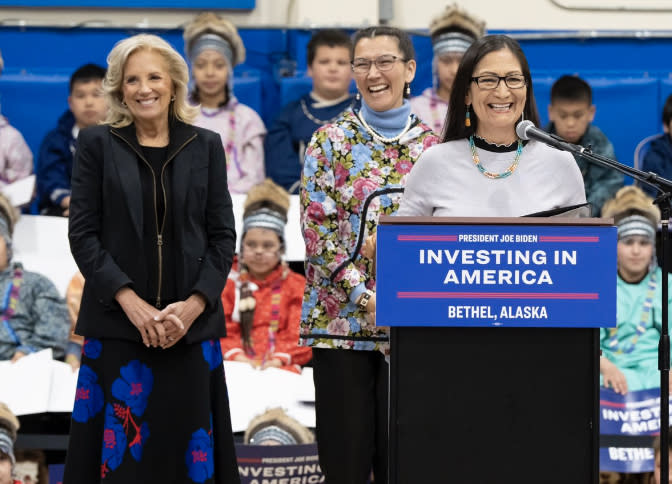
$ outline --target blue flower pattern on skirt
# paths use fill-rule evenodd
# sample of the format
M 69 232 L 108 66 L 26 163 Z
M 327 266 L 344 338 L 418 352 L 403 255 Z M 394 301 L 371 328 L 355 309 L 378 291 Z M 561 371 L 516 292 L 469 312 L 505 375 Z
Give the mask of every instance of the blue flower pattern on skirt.
M 97 383 L 98 377 L 94 371 L 87 365 L 81 365 L 79 373 L 74 405 L 72 415 L 73 420 L 82 423 L 86 422 L 101 411 L 104 405 L 104 395 L 101 386 Z
M 96 359 L 99 357 L 102 350 L 102 344 L 100 340 L 87 338 L 84 341 L 82 349 L 83 354 L 87 357 L 91 359 Z
M 193 482 L 202 483 L 213 476 L 214 472 L 213 445 L 212 435 L 204 429 L 200 428 L 192 434 L 185 457 L 185 461 L 188 469 L 188 475 Z
M 147 407 L 148 399 L 153 387 L 154 378 L 152 372 L 148 367 L 137 360 L 133 360 L 120 369 L 121 376 L 112 383 L 112 396 L 124 403 L 108 403 L 106 409 L 101 470 L 101 478 L 105 478 L 107 474 L 117 468 L 122 462 L 127 445 L 131 455 L 137 462 L 141 460 L 145 443 L 150 435 L 148 424 L 138 420 Z M 134 439 L 129 439 L 132 434 Z
M 201 343 L 204 358 L 208 363 L 211 371 L 215 369 L 222 366 L 223 361 L 223 357 L 220 344 L 218 340 L 206 340 Z
M 142 416 L 147 405 L 148 397 L 151 392 L 153 385 L 153 374 L 149 368 L 137 360 L 132 360 L 129 364 L 121 368 L 121 377 L 116 379 L 112 385 L 112 395 L 116 398 L 124 402 L 136 416 Z

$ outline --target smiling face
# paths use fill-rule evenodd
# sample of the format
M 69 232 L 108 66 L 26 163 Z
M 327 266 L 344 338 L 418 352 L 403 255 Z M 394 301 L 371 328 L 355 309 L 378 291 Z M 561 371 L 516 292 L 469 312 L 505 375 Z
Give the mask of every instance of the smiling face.
M 475 81 L 471 82 L 464 102 L 469 105 L 478 118 L 477 130 L 476 134 L 492 142 L 508 144 L 516 140 L 515 127 L 523 112 L 527 98 L 527 86 L 517 89 L 511 89 L 507 87 L 505 81 L 501 80 L 497 88 L 490 90 L 481 89 Z M 502 49 L 486 54 L 475 67 L 471 77 L 489 75 L 498 76 L 523 75 L 521 64 L 513 53 L 508 49 Z
M 312 77 L 313 81 L 313 88 L 316 94 L 321 97 L 327 99 L 336 99 L 345 95 L 348 91 L 351 79 L 350 56 L 349 49 L 344 46 L 337 46 L 319 45 L 315 52 L 315 58 L 308 68 L 308 75 Z
M 199 91 L 199 96 L 202 104 L 214 104 L 205 107 L 215 107 L 226 99 L 225 88 L 227 84 L 229 76 L 229 65 L 226 59 L 218 52 L 214 50 L 204 50 L 195 58 L 192 68 L 192 73 L 197 87 Z
M 122 86 L 122 97 L 136 123 L 151 123 L 167 121 L 171 100 L 174 93 L 173 84 L 169 72 L 167 63 L 161 55 L 155 51 L 144 49 L 133 53 L 128 58 L 124 67 Z
M 415 76 L 416 64 L 414 60 L 402 61 L 397 59 L 391 69 L 384 72 L 378 70 L 373 61 L 382 56 L 394 56 L 401 60 L 405 58 L 399 47 L 398 40 L 394 37 L 383 35 L 371 38 L 367 37 L 360 39 L 354 49 L 354 64 L 359 60 L 367 60 L 373 62 L 367 73 L 355 74 L 355 80 L 359 91 L 365 103 L 374 111 L 382 112 L 402 106 L 403 101 L 405 84 L 411 82 Z

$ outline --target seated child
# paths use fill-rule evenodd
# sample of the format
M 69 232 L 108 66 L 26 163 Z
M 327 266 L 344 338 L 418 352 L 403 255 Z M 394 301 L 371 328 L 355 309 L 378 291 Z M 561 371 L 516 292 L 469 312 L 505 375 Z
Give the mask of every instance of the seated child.
M 473 42 L 485 34 L 485 23 L 470 14 L 455 4 L 448 6 L 436 17 L 432 21 L 429 27 L 429 31 L 433 49 L 432 70 L 433 86 L 424 90 L 420 95 L 410 99 L 412 111 L 424 122 L 431 127 L 435 134 L 441 136 L 448 109 L 448 103 L 459 64 L 465 52 Z
M 662 117 L 664 134 L 655 139 L 650 142 L 649 148 L 641 164 L 640 169 L 646 172 L 653 172 L 672 181 L 672 94 L 667 99 L 663 108 Z M 646 193 L 653 197 L 657 196 L 657 190 L 647 185 L 643 184 L 641 186 Z
M 658 367 L 658 347 L 661 331 L 661 285 L 662 271 L 656 264 L 655 251 L 656 230 L 660 215 L 651 198 L 647 196 L 637 187 L 627 186 L 620 189 L 614 198 L 606 202 L 603 209 L 603 217 L 613 217 L 618 230 L 617 257 L 617 327 L 600 329 L 600 346 L 602 353 L 600 360 L 600 372 L 603 385 L 621 394 L 644 389 L 659 388 L 660 382 Z
M 40 213 L 47 215 L 67 216 L 69 212 L 72 167 L 78 134 L 81 129 L 98 124 L 107 114 L 107 104 L 103 95 L 102 82 L 106 72 L 104 68 L 94 64 L 86 64 L 75 71 L 70 78 L 68 103 L 69 109 L 59 118 L 57 126 L 44 137 L 40 148 L 36 170 Z
M 266 131 L 263 121 L 253 109 L 239 102 L 233 94 L 233 67 L 245 61 L 245 48 L 236 28 L 232 23 L 212 12 L 205 12 L 195 17 L 186 27 L 184 32 L 185 50 L 191 69 L 193 80 L 193 88 L 189 95 L 195 104 L 200 104 L 200 114 L 193 123 L 197 126 L 209 129 L 220 134 L 226 155 L 228 188 L 231 193 L 245 194 L 250 188 L 264 179 L 263 139 Z
M 225 360 L 247 362 L 262 369 L 273 367 L 300 372 L 300 366 L 305 364 L 312 358 L 312 349 L 298 346 L 299 339 L 300 319 L 305 280 L 303 276 L 292 271 L 282 259 L 284 251 L 284 232 L 289 204 L 289 197 L 286 191 L 268 179 L 249 190 L 244 206 L 242 237 L 237 271 L 233 270 L 222 294 L 222 301 L 225 313 L 227 337 L 220 340 Z
M 596 126 L 591 124 L 595 115 L 596 107 L 592 103 L 592 91 L 588 83 L 576 76 L 565 75 L 559 78 L 553 85 L 551 89 L 551 103 L 548 108 L 550 123 L 546 130 L 553 134 L 556 134 L 571 143 L 589 147 L 596 154 L 615 159 L 615 152 L 612 144 L 603 132 Z M 605 201 L 613 196 L 624 183 L 624 178 L 622 174 L 613 169 L 589 162 L 575 154 L 575 159 L 583 176 L 587 202 L 591 203 L 593 216 L 598 216 Z
M 326 29 L 315 32 L 307 46 L 308 75 L 312 78 L 313 88 L 311 92 L 286 105 L 275 119 L 269 130 L 265 143 L 266 172 L 268 177 L 291 193 L 297 191 L 300 183 L 305 149 L 315 131 L 323 125 L 332 123 L 352 104 L 353 98 L 349 93 L 351 78 L 350 55 L 351 41 L 346 33 L 340 30 Z
M 64 359 L 70 325 L 66 306 L 53 283 L 41 274 L 25 271 L 21 264 L 12 260 L 12 234 L 18 215 L 7 199 L 0 193 L 0 294 L 2 294 L 2 322 L 0 326 L 0 360 L 8 360 L 15 361 L 28 354 L 52 347 L 54 358 Z

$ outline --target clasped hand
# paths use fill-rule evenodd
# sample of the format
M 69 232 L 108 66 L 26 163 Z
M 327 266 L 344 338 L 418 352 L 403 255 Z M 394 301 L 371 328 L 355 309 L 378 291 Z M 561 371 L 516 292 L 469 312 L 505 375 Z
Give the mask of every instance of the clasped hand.
M 184 301 L 180 301 L 170 304 L 160 311 L 142 299 L 130 288 L 123 288 L 117 292 L 116 298 L 126 315 L 139 332 L 145 346 L 160 347 L 165 349 L 173 346 L 184 337 L 195 320 L 203 311 L 205 307 L 205 301 L 201 296 L 194 294 Z

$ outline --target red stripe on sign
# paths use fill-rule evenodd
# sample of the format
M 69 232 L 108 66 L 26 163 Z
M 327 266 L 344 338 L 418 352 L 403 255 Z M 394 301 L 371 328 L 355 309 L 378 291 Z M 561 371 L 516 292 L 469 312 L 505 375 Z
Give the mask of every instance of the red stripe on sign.
M 599 236 L 540 236 L 539 239 L 540 242 L 599 242 Z
M 453 235 L 398 235 L 397 240 L 400 241 L 457 241 L 457 236 Z
M 594 300 L 599 299 L 599 293 L 527 293 L 499 292 L 495 293 L 481 292 L 397 292 L 397 298 L 402 299 L 553 299 Z
M 600 400 L 600 406 L 610 407 L 619 408 L 625 408 L 627 404 L 623 403 L 611 402 L 610 401 Z

